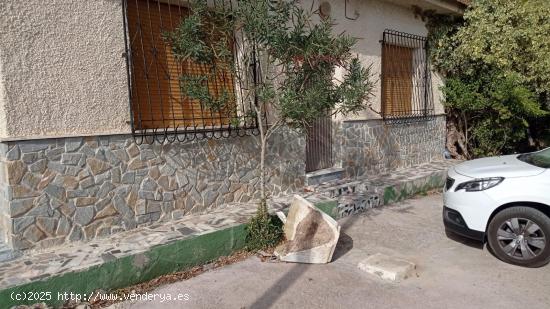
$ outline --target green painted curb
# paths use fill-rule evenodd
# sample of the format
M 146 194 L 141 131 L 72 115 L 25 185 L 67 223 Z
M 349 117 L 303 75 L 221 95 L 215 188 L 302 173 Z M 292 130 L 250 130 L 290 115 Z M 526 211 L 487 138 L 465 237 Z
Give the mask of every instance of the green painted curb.
M 162 275 L 178 271 L 182 271 L 198 265 L 204 264 L 220 257 L 229 255 L 235 251 L 244 248 L 246 234 L 245 223 L 237 226 L 197 236 L 150 248 L 147 252 L 125 257 L 94 266 L 82 271 L 73 272 L 18 286 L 0 291 L 0 309 L 9 308 L 16 305 L 28 305 L 43 302 L 51 306 L 61 306 L 66 301 L 58 299 L 58 295 L 71 292 L 85 297 L 95 290 L 100 289 L 107 291 L 125 287 L 153 279 Z M 27 293 L 27 295 L 39 292 L 50 292 L 50 300 L 35 301 L 18 301 L 14 299 L 15 294 Z
M 337 207 L 338 205 L 338 201 L 336 200 L 329 200 L 327 201 L 317 202 L 313 204 L 317 207 L 317 208 L 331 217 L 335 220 L 339 218 L 338 215 Z
M 43 302 L 51 306 L 59 306 L 65 303 L 65 299 L 59 299 L 59 294 L 72 293 L 87 297 L 94 291 L 98 289 L 110 291 L 144 282 L 166 274 L 189 269 L 195 266 L 204 264 L 223 256 L 227 256 L 245 247 L 246 231 L 246 224 L 241 224 L 236 226 L 192 237 L 153 247 L 144 253 L 131 255 L 91 267 L 85 270 L 72 272 L 47 278 L 37 281 L 6 289 L 0 291 L 0 309 L 9 308 L 18 305 L 30 305 Z M 321 210 L 335 219 L 337 211 L 337 201 L 331 200 L 314 203 Z M 32 295 L 40 292 L 42 300 L 16 300 L 15 295 Z M 45 293 L 50 292 L 49 297 Z
M 411 181 L 396 185 L 385 187 L 383 193 L 383 201 L 382 201 L 384 205 L 393 203 L 398 202 L 411 197 L 418 194 L 424 194 L 428 191 L 433 189 L 442 188 L 445 183 L 445 174 L 437 173 L 432 175 Z

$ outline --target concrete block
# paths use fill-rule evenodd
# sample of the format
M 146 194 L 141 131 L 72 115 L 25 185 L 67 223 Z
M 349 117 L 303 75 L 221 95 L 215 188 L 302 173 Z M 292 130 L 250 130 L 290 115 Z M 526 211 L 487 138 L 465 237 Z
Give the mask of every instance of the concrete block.
M 393 281 L 400 281 L 415 275 L 416 265 L 409 261 L 402 259 L 389 256 L 379 253 L 377 253 L 365 259 L 358 264 L 358 268 L 368 273 L 376 275 L 383 279 Z

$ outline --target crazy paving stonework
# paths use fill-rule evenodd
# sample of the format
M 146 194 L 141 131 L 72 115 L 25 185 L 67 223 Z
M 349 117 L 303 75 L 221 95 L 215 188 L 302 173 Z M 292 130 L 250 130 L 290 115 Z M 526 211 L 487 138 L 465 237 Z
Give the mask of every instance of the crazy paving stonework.
M 441 115 L 429 120 L 405 123 L 391 123 L 380 120 L 352 121 L 345 121 L 335 126 L 334 152 L 336 165 L 345 169 L 347 177 L 357 177 L 365 175 L 375 175 L 385 173 L 399 169 L 443 159 L 443 154 L 445 147 L 445 116 Z
M 188 213 L 199 213 L 226 203 L 237 202 L 243 203 L 258 198 L 259 174 L 259 160 L 257 144 L 253 137 L 212 140 L 202 140 L 184 143 L 144 145 L 136 145 L 131 136 L 118 136 L 67 138 L 1 143 L 0 186 L 0 229 L 4 232 L 3 236 L 14 249 L 22 249 L 48 247 L 70 241 L 88 240 L 160 221 L 179 219 Z M 281 131 L 274 137 L 267 157 L 270 192 L 275 195 L 286 194 L 302 188 L 304 181 L 305 140 L 291 131 Z

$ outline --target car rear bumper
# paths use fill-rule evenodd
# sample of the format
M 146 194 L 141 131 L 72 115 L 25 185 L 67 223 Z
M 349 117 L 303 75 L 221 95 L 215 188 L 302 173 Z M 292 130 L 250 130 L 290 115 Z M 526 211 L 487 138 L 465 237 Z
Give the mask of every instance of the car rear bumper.
M 459 211 L 443 206 L 443 220 L 446 230 L 450 231 L 457 234 L 465 237 L 483 242 L 485 239 L 485 233 L 477 230 L 470 229 L 464 220 L 462 216 Z

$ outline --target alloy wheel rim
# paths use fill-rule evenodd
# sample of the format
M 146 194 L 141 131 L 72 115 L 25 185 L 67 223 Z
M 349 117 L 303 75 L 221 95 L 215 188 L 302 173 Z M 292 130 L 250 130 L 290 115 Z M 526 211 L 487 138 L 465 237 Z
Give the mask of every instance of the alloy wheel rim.
M 515 259 L 522 260 L 529 260 L 537 257 L 543 252 L 546 246 L 546 236 L 538 224 L 529 219 L 523 218 L 511 218 L 502 223 L 502 224 L 497 231 L 497 240 L 500 247 L 507 255 Z

